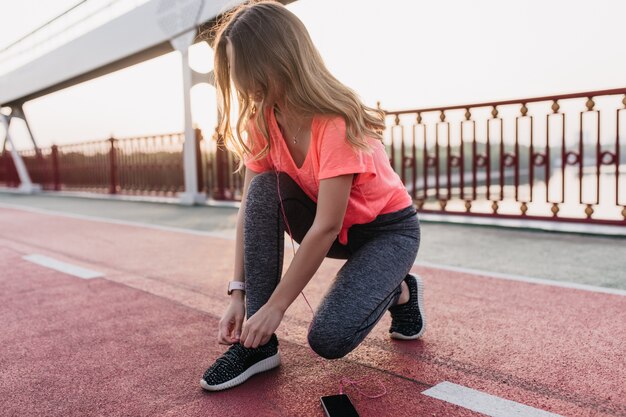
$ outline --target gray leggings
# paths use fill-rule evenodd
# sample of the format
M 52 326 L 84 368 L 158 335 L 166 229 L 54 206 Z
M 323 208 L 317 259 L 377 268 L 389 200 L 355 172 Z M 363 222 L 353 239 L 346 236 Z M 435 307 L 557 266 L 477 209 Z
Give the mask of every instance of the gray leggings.
M 382 317 L 385 311 L 396 303 L 401 293 L 400 285 L 410 270 L 417 255 L 420 241 L 420 226 L 415 207 L 411 205 L 399 211 L 380 215 L 369 224 L 353 225 L 348 232 L 348 245 L 343 245 L 335 240 L 326 257 L 347 260 L 339 271 L 330 288 L 317 309 L 308 334 L 308 342 L 312 349 L 321 356 L 330 359 L 343 357 L 357 347 Z M 282 276 L 284 248 L 285 226 L 278 197 L 276 171 L 268 171 L 254 177 L 248 188 L 244 221 L 244 263 L 246 287 L 246 309 L 248 318 L 267 302 Z M 279 172 L 280 194 L 293 239 L 300 243 L 313 223 L 316 211 L 316 205 L 285 172 Z

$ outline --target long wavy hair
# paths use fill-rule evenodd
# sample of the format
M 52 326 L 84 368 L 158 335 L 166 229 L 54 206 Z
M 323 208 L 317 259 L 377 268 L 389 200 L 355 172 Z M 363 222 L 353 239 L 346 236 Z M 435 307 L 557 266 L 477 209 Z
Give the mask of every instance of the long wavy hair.
M 239 158 L 238 173 L 243 167 L 243 155 L 252 155 L 255 137 L 249 133 L 250 121 L 265 140 L 260 152 L 251 158 L 255 160 L 262 158 L 270 151 L 269 130 L 264 116 L 278 100 L 284 103 L 283 114 L 307 117 L 321 114 L 343 116 L 346 126 L 346 138 L 354 148 L 371 152 L 367 137 L 373 137 L 382 141 L 382 133 L 385 127 L 383 110 L 364 105 L 356 93 L 336 79 L 327 69 L 321 56 L 315 47 L 304 24 L 282 4 L 274 1 L 261 0 L 244 3 L 223 16 L 211 30 L 214 53 L 214 70 L 218 99 L 218 123 L 216 129 L 217 138 L 223 138 L 226 148 L 236 153 Z M 238 81 L 236 90 L 239 112 L 234 136 L 231 124 L 231 82 L 234 78 Z M 226 49 L 229 40 L 234 58 L 236 73 L 231 74 Z M 258 90 L 261 94 L 256 103 L 251 95 Z

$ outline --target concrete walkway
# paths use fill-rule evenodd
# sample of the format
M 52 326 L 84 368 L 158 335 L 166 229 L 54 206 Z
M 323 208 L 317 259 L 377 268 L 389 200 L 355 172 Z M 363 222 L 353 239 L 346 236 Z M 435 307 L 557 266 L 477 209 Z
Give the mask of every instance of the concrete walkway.
M 475 273 L 482 272 L 552 280 L 564 283 L 574 283 L 614 289 L 626 290 L 626 239 L 618 237 L 602 237 L 568 233 L 560 233 L 469 225 L 433 223 L 421 220 L 422 238 L 416 264 L 443 266 L 468 269 Z M 233 237 L 238 208 L 200 206 L 188 207 L 175 204 L 140 202 L 70 197 L 61 197 L 48 193 L 37 195 L 23 195 L 0 192 L 0 204 L 33 208 L 74 215 L 88 216 L 200 231 L 214 232 L 226 236 Z
M 289 308 L 277 332 L 282 358 L 282 366 L 255 377 L 241 386 L 220 393 L 203 392 L 198 383 L 203 371 L 227 348 L 216 343 L 217 323 L 228 302 L 223 286 L 232 272 L 234 249 L 231 230 L 205 229 L 213 209 L 97 201 L 55 200 L 42 196 L 29 197 L 32 207 L 0 204 L 0 355 L 0 416 L 224 416 L 323 417 L 319 397 L 338 393 L 341 378 L 361 381 L 361 385 L 344 387 L 361 416 L 550 417 L 569 416 L 626 417 L 626 358 L 622 352 L 626 341 L 626 299 L 623 295 L 506 280 L 418 264 L 411 270 L 424 278 L 427 331 L 419 341 L 398 341 L 389 338 L 390 317 L 386 313 L 359 347 L 339 360 L 325 361 L 309 350 L 306 337 L 312 313 L 300 296 Z M 314 310 L 345 261 L 326 258 L 304 291 Z M 202 231 L 180 228 L 176 217 L 196 219 Z M 102 217 L 120 214 L 143 215 L 142 224 Z M 480 228 L 457 228 L 456 234 L 446 231 L 451 237 L 470 236 L 475 239 Z M 424 224 L 426 247 L 443 226 Z M 33 208 L 35 198 L 41 204 L 57 204 L 56 211 Z M 167 227 L 145 224 L 145 218 L 168 220 Z M 224 223 L 233 218 L 234 210 L 219 210 Z M 491 244 L 480 257 L 493 258 L 496 250 Z M 439 241 L 449 260 L 459 256 Z M 67 216 L 59 209 L 92 210 Z M 292 250 L 285 251 L 285 265 L 292 263 Z M 387 394 L 374 399 L 359 394 L 358 387 L 364 394 Z M 478 245 L 471 240 L 456 247 L 466 248 Z

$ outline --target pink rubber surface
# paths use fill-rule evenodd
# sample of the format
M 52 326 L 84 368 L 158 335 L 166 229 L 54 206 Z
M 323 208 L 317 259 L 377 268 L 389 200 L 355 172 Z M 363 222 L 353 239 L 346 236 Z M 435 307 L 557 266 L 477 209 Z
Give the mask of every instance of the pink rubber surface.
M 305 343 L 311 313 L 301 297 L 291 306 L 278 332 L 283 361 L 280 368 L 255 376 L 239 387 L 218 393 L 204 392 L 197 384 L 204 370 L 226 347 L 216 343 L 217 322 L 228 300 L 224 288 L 232 273 L 234 241 L 202 236 L 38 214 L 0 208 L 0 415 L 105 416 L 323 416 L 318 397 L 336 393 L 341 376 L 371 380 L 361 389 L 374 393 L 381 391 L 376 381 L 383 382 L 389 394 L 377 399 L 366 399 L 351 386 L 346 390 L 362 416 L 476 416 L 481 414 L 420 394 L 424 390 L 445 380 L 565 416 L 626 416 L 626 297 L 496 279 L 429 268 L 413 268 L 424 279 L 428 328 L 420 341 L 399 341 L 388 338 L 389 316 L 385 317 L 357 349 L 341 360 L 328 361 L 317 358 Z M 28 262 L 21 257 L 36 253 L 105 273 L 105 278 L 84 280 Z M 304 291 L 314 308 L 343 261 L 327 259 Z M 289 264 L 292 250 L 287 250 L 285 268 Z

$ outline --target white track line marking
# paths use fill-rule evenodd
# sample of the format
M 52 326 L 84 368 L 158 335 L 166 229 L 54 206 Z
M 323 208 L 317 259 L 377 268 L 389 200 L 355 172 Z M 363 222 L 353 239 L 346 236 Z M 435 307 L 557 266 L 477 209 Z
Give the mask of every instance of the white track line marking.
M 435 398 L 493 417 L 562 417 L 560 414 L 556 414 L 508 400 L 460 385 L 445 381 L 427 390 L 423 391 L 422 394 Z
M 595 286 L 564 281 L 555 281 L 547 279 L 529 277 L 518 275 L 473 269 L 433 263 L 422 261 L 416 261 L 414 265 L 459 272 L 468 273 L 474 275 L 480 275 L 492 278 L 502 279 L 516 281 L 560 287 L 576 289 L 617 295 L 626 296 L 626 290 Z
M 204 236 L 229 240 L 235 240 L 235 229 L 225 229 L 221 231 L 212 232 L 157 225 L 123 220 L 112 219 L 86 215 L 74 214 L 13 204 L 0 203 L 0 208 L 14 209 L 49 215 L 86 220 L 110 224 L 115 224 L 139 227 L 163 231 L 174 232 L 200 236 Z M 583 284 L 574 283 L 563 281 L 554 281 L 545 279 L 473 269 L 419 261 L 413 263 L 418 266 L 461 272 L 493 278 L 505 279 L 537 284 L 568 288 L 615 295 L 626 296 L 626 290 L 616 289 Z M 287 235 L 285 241 L 285 245 L 291 252 L 291 241 Z M 294 241 L 296 249 L 299 245 Z
M 49 268 L 84 279 L 90 279 L 104 276 L 104 274 L 99 272 L 80 267 L 79 266 L 64 262 L 43 255 L 35 254 L 22 256 L 22 258 L 26 260 L 40 265 Z

